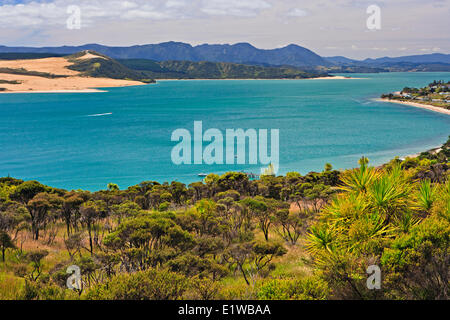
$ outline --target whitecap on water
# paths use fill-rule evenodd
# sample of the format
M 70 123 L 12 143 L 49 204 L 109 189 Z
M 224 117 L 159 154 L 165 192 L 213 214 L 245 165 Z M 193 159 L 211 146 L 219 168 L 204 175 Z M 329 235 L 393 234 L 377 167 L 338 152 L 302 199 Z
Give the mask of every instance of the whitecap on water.
M 112 115 L 112 113 L 105 113 L 101 114 L 98 114 L 88 115 L 88 117 L 96 117 L 103 116 Z

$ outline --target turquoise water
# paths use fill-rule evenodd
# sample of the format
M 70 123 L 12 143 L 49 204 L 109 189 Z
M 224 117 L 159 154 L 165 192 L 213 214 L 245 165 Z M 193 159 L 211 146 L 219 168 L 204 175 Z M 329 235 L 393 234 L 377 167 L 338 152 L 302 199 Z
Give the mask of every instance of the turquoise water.
M 450 80 L 450 73 L 385 73 L 351 75 L 364 79 L 352 80 L 233 81 L 163 81 L 155 85 L 110 89 L 107 93 L 23 94 L 0 94 L 0 176 L 11 176 L 23 179 L 33 179 L 55 187 L 94 190 L 104 189 L 110 181 L 124 188 L 146 180 L 155 180 L 160 182 L 176 180 L 188 183 L 199 180 L 198 173 L 237 171 L 243 170 L 259 172 L 261 166 L 189 165 L 175 166 L 171 160 L 171 149 L 177 144 L 171 141 L 171 133 L 178 128 L 185 128 L 193 132 L 193 121 L 203 121 L 203 129 L 216 128 L 221 130 L 242 128 L 280 129 L 280 174 L 295 170 L 304 174 L 313 170 L 322 170 L 325 163 L 330 162 L 337 168 L 352 168 L 362 155 L 368 156 L 373 164 L 380 164 L 394 157 L 416 153 L 443 143 L 450 133 L 450 116 L 407 106 L 372 101 L 383 93 L 399 90 L 406 86 L 414 87 L 423 86 L 434 80 Z

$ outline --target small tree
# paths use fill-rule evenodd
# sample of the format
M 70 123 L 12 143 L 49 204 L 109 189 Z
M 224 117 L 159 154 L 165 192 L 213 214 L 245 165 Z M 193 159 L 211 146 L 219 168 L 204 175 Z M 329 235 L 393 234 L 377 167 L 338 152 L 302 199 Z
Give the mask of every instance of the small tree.
M 63 200 L 58 195 L 45 193 L 38 193 L 33 199 L 28 202 L 27 207 L 29 211 L 31 217 L 32 223 L 32 231 L 34 240 L 39 240 L 39 231 L 45 227 L 47 223 L 49 218 L 48 214 L 50 210 L 53 210 L 61 207 Z
M 281 228 L 278 232 L 284 240 L 289 242 L 290 244 L 295 245 L 297 242 L 304 229 L 304 224 L 303 220 L 307 218 L 303 216 L 299 213 L 290 213 L 288 209 L 283 209 L 277 211 L 276 215 L 277 221 Z
M 37 280 L 40 276 L 42 273 L 42 268 L 43 266 L 42 261 L 49 253 L 48 251 L 44 250 L 36 250 L 38 251 L 33 251 L 28 253 L 27 255 L 27 259 L 31 262 L 33 269 L 27 276 L 29 280 L 33 281 L 37 281 Z
M 268 267 L 272 260 L 276 257 L 283 256 L 287 251 L 281 244 L 268 242 L 256 242 L 250 242 L 238 243 L 230 247 L 226 252 L 225 258 L 227 258 L 231 265 L 236 265 L 241 272 L 247 285 L 251 285 L 250 280 L 254 280 L 255 276 L 261 273 L 264 269 Z
M 333 170 L 333 166 L 329 163 L 326 163 L 324 169 L 325 172 L 329 172 Z
M 106 210 L 105 206 L 105 202 L 101 200 L 95 201 L 90 200 L 82 205 L 80 209 L 82 220 L 83 223 L 87 226 L 89 239 L 90 252 L 92 256 L 94 251 L 93 248 L 93 238 L 92 234 L 93 228 L 96 222 L 100 217 L 101 213 Z
M 120 191 L 120 189 L 118 185 L 113 183 L 109 183 L 107 186 L 108 191 Z
M 2 261 L 5 262 L 5 253 L 7 249 L 14 249 L 15 247 L 15 246 L 11 238 L 8 233 L 1 231 L 0 232 L 0 245 L 2 252 Z
M 10 196 L 11 200 L 19 201 L 20 202 L 24 204 L 26 204 L 38 194 L 47 191 L 47 188 L 43 185 L 36 181 L 26 181 L 19 185 Z
M 268 241 L 269 232 L 269 228 L 272 220 L 271 213 L 267 205 L 263 202 L 261 197 L 253 199 L 249 198 L 245 199 L 241 202 L 247 207 L 253 217 L 254 216 L 259 221 L 259 225 L 265 237 L 266 241 Z

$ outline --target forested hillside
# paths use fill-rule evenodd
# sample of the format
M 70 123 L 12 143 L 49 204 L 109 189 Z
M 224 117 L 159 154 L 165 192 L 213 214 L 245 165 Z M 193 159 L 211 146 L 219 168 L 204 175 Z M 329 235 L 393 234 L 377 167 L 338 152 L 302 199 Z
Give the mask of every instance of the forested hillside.
M 296 79 L 311 78 L 321 76 L 327 76 L 327 72 L 320 72 L 314 71 L 308 72 L 291 67 L 267 67 L 228 63 L 202 62 L 180 61 L 164 61 L 160 62 L 142 59 L 131 59 L 129 60 L 119 60 L 120 63 L 131 69 L 136 70 L 146 75 L 147 77 L 157 79 L 251 79 Z
M 213 45 L 206 44 L 195 46 L 185 43 L 171 41 L 157 44 L 138 45 L 129 47 L 113 47 L 96 44 L 89 44 L 80 46 L 47 47 L 41 48 L 19 47 L 10 47 L 0 46 L 0 52 L 43 53 L 72 54 L 80 51 L 89 50 L 99 52 L 115 59 L 147 59 L 159 61 L 175 60 L 180 61 L 189 61 L 198 62 L 202 61 L 219 62 L 225 62 L 243 64 L 267 64 L 276 66 L 283 65 L 289 65 L 299 67 L 305 66 L 330 65 L 330 63 L 315 53 L 308 49 L 294 44 L 281 48 L 269 50 L 259 49 L 247 43 L 239 43 L 231 45 L 227 44 L 220 45 L 212 44 Z
M 68 67 L 68 68 L 72 70 L 81 72 L 81 76 L 95 77 L 99 77 L 115 79 L 121 79 L 134 80 L 149 83 L 155 82 L 153 80 L 143 73 L 130 69 L 118 62 L 106 56 L 93 51 L 85 51 L 72 55 L 65 57 L 74 64 Z M 92 54 L 96 57 L 89 59 L 78 59 L 87 54 Z

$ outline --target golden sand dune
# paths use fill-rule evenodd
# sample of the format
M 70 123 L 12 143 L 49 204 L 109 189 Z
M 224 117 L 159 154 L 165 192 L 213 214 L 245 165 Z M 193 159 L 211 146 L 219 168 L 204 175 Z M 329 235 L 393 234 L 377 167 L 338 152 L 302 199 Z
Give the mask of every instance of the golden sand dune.
M 78 71 L 71 70 L 67 68 L 74 63 L 63 57 L 23 60 L 0 60 L 0 68 L 23 69 L 30 71 L 40 72 L 67 77 L 54 79 L 38 76 L 20 75 L 4 73 L 0 73 L 0 80 L 13 81 L 17 81 L 21 84 L 0 83 L 0 88 L 4 88 L 6 93 L 11 92 L 32 92 L 37 91 L 42 92 L 65 91 L 90 91 L 94 88 L 117 87 L 126 86 L 143 85 L 143 83 L 138 81 L 112 79 L 106 78 L 82 77 Z M 106 59 L 86 51 L 84 55 L 78 58 L 80 60 L 98 58 Z
M 78 74 L 80 73 L 66 68 L 68 67 L 73 64 L 73 63 L 64 58 L 55 57 L 57 58 L 48 58 L 28 60 L 0 60 L 0 68 L 8 68 L 17 69 L 21 68 L 25 69 L 29 71 L 33 71 L 49 73 L 57 75 L 65 75 L 69 76 Z
M 0 74 L 0 79 L 11 81 L 17 80 L 22 82 L 19 84 L 0 84 L 0 86 L 8 90 L 4 92 L 32 92 L 37 91 L 41 92 L 64 91 L 87 91 L 92 92 L 94 88 L 118 87 L 127 86 L 143 85 L 143 82 L 103 78 L 83 77 L 73 76 L 65 78 L 51 79 L 34 76 L 26 76 L 7 74 Z

